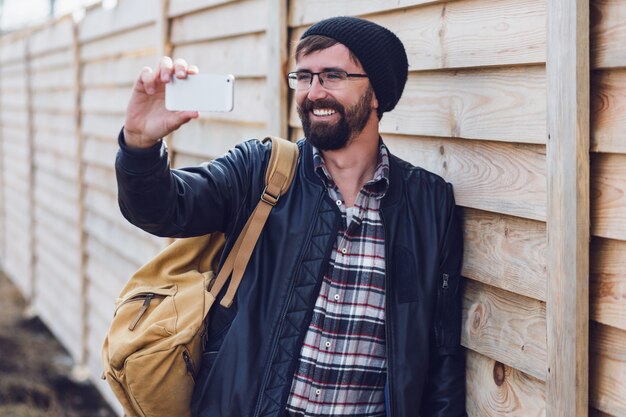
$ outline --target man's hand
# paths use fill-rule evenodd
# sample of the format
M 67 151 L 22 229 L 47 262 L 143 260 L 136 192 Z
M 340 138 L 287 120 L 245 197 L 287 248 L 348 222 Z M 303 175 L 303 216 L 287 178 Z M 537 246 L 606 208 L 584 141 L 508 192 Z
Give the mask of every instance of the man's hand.
M 165 85 L 175 77 L 182 79 L 186 78 L 188 74 L 198 74 L 198 68 L 194 66 L 188 66 L 185 60 L 177 59 L 174 63 L 170 57 L 164 56 L 154 71 L 149 67 L 144 67 L 134 85 L 132 95 L 127 108 L 124 126 L 124 134 L 127 145 L 132 148 L 147 148 L 153 145 L 165 136 L 191 120 L 198 117 L 198 111 L 179 111 L 175 112 L 166 110 L 165 105 Z

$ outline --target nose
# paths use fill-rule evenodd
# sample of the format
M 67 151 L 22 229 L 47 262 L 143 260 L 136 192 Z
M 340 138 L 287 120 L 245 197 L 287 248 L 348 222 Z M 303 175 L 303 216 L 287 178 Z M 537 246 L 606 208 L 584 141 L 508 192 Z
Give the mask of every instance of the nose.
M 314 101 L 326 97 L 327 93 L 326 89 L 321 85 L 319 75 L 316 76 L 314 75 L 307 95 L 310 101 Z

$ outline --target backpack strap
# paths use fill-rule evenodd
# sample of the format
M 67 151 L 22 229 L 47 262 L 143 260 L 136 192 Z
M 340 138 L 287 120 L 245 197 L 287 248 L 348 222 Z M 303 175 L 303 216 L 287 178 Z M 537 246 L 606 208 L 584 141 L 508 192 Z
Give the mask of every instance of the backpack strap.
M 219 304 L 225 307 L 230 307 L 257 242 L 272 208 L 278 203 L 280 196 L 286 192 L 294 179 L 298 156 L 298 149 L 297 145 L 284 139 L 273 137 L 266 137 L 263 142 L 272 141 L 272 146 L 270 159 L 266 173 L 265 186 L 259 202 L 243 228 L 222 267 L 214 283 L 209 291 L 216 297 L 224 286 L 229 276 L 232 277 L 226 293 Z

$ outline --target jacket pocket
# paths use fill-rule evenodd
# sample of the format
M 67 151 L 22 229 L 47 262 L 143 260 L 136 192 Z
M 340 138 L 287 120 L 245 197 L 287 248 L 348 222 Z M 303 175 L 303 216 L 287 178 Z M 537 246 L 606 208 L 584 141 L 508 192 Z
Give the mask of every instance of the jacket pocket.
M 436 343 L 437 347 L 455 347 L 459 345 L 460 341 L 461 315 L 460 292 L 460 277 L 452 275 L 444 271 L 440 276 L 439 285 L 437 293 L 437 300 L 435 318 L 435 329 Z

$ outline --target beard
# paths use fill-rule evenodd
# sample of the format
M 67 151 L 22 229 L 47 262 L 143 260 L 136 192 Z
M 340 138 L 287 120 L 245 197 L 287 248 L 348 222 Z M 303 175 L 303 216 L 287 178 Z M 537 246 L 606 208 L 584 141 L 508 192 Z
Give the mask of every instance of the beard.
M 346 146 L 350 140 L 363 131 L 368 121 L 372 111 L 371 102 L 374 93 L 371 87 L 359 98 L 357 103 L 347 109 L 335 100 L 330 98 L 323 99 L 313 102 L 306 97 L 302 105 L 297 106 L 297 111 L 301 120 L 306 140 L 318 149 L 322 151 L 338 150 Z M 311 115 L 312 109 L 334 109 L 340 116 L 339 121 L 335 123 L 323 122 L 311 122 Z

